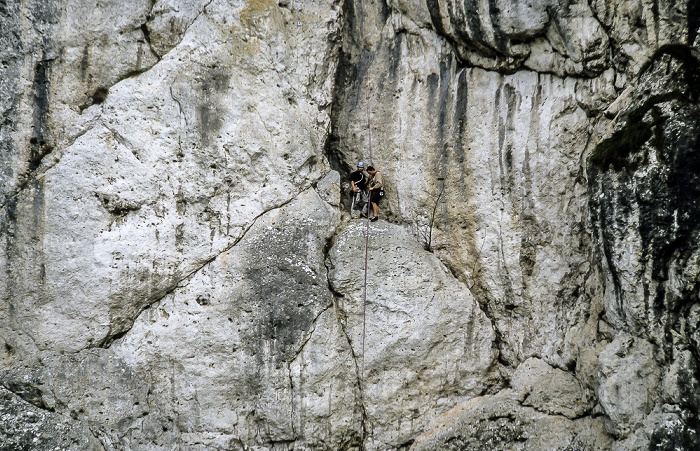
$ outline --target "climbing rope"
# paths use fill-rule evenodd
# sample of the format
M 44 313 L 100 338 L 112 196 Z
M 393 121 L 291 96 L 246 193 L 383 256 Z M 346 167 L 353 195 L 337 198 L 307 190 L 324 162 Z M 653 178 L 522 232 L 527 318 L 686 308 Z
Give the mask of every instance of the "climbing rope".
M 360 383 L 360 399 L 364 409 L 364 377 L 365 355 L 366 325 L 367 284 L 368 264 L 369 232 L 371 200 L 371 190 L 367 203 L 367 215 L 365 235 L 365 250 L 364 273 L 363 304 L 363 321 L 362 344 L 362 357 Z M 372 151 L 370 101 L 369 60 L 367 63 L 367 75 L 365 78 L 366 106 L 369 156 L 369 164 L 373 167 Z M 360 62 L 361 64 L 365 51 L 366 42 L 365 29 L 365 1 L 361 0 L 361 35 Z

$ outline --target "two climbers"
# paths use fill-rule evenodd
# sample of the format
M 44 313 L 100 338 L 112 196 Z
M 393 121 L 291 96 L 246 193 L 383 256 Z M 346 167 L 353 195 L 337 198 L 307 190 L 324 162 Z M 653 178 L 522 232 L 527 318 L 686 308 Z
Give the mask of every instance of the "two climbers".
M 371 204 L 373 215 L 370 219 L 372 222 L 378 220 L 378 204 L 384 196 L 384 187 L 382 174 L 371 165 L 367 167 L 368 177 L 364 172 L 364 162 L 360 161 L 357 166 L 357 170 L 351 173 L 350 178 L 350 183 L 352 190 L 352 196 L 351 217 L 354 219 L 361 217 L 367 217 L 368 211 L 368 203 Z M 362 208 L 361 213 L 358 211 Z

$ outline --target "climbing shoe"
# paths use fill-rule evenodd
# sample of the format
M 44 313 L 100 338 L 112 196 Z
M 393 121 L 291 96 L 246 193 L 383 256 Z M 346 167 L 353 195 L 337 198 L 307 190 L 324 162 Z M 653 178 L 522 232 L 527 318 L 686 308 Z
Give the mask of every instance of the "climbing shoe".
M 366 213 L 362 213 L 361 215 L 363 218 L 367 218 L 367 214 Z
M 370 218 L 370 222 L 371 221 L 373 222 L 378 220 L 378 216 L 374 216 Z
M 352 219 L 358 219 L 361 217 L 357 215 L 354 216 L 352 216 Z

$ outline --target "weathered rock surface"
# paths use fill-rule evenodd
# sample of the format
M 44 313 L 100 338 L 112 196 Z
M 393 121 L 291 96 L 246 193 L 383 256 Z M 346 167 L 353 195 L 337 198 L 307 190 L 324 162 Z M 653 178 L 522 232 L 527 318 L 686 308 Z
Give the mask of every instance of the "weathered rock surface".
M 145 311 L 128 334 L 113 345 L 112 350 L 152 383 L 154 393 L 172 414 L 187 446 L 199 444 L 227 447 L 236 440 L 270 446 L 276 442 L 336 443 L 354 439 L 360 424 L 357 381 L 351 350 L 331 311 L 333 298 L 328 286 L 323 248 L 339 221 L 339 212 L 319 198 L 313 190 L 307 190 L 288 204 L 261 217 L 234 248 L 221 254 L 159 302 Z
M 571 450 L 608 449 L 612 446 L 611 438 L 603 432 L 602 420 L 589 418 L 572 420 L 562 416 L 545 414 L 529 407 L 523 407 L 518 401 L 519 396 L 510 390 L 504 390 L 496 396 L 478 397 L 459 405 L 433 421 L 426 432 L 417 438 L 410 450 L 474 450 L 485 449 L 508 450 L 543 449 Z
M 0 256 L 9 274 L 0 283 L 0 292 L 4 293 L 3 318 L 14 322 L 12 330 L 34 329 L 38 348 L 76 352 L 85 347 L 109 343 L 114 336 L 128 330 L 136 314 L 169 291 L 179 281 L 234 244 L 257 216 L 284 203 L 328 173 L 321 155 L 334 65 L 325 52 L 333 46 L 335 8 L 330 2 L 306 5 L 305 11 L 284 11 L 272 2 L 239 3 L 209 2 L 206 13 L 198 16 L 180 42 L 149 71 L 109 86 L 108 98 L 84 111 L 80 135 L 56 149 L 52 166 L 29 180 L 24 188 L 2 208 L 2 228 L 7 243 Z M 286 21 L 298 26 L 311 15 L 328 20 L 305 33 L 296 33 L 284 26 Z M 71 124 L 74 118 L 57 112 L 50 117 Z M 57 31 L 56 39 L 68 39 Z
M 169 0 L 114 2 L 0 0 L 0 448 L 5 449 L 371 449 L 692 449 L 698 441 L 698 359 L 700 355 L 700 155 L 700 3 L 682 0 L 565 1 L 339 0 Z M 346 222 L 346 179 L 358 159 L 373 163 L 384 173 L 387 194 L 378 223 Z M 365 230 L 369 230 L 366 316 L 364 309 Z
M 72 431 L 68 439 L 73 442 L 67 449 L 112 449 L 167 448 L 177 440 L 172 419 L 164 415 L 158 404 L 158 400 L 152 397 L 150 385 L 135 374 L 129 366 L 110 350 L 100 349 L 91 349 L 68 355 L 42 355 L 40 368 L 19 367 L 1 373 L 4 386 L 27 402 L 41 409 L 30 409 L 41 418 L 39 424 L 73 429 L 80 428 L 83 432 L 77 435 Z
M 700 55 L 696 49 L 682 45 L 662 46 L 644 66 L 623 110 L 591 154 L 588 165 L 593 229 L 597 236 L 596 247 L 605 275 L 605 327 L 617 331 L 615 338 L 600 355 L 599 400 L 610 420 L 609 426 L 617 436 L 630 438 L 623 442 L 622 449 L 635 449 L 648 444 L 663 449 L 697 443 L 697 432 L 692 424 L 697 416 L 697 343 L 694 339 L 700 277 L 698 254 L 700 199 L 698 172 L 700 157 L 697 129 L 700 88 L 697 77 Z
M 574 375 L 569 372 L 554 368 L 539 359 L 531 358 L 520 364 L 512 377 L 511 382 L 512 389 L 523 398 L 522 404 L 552 415 L 562 415 L 568 418 L 573 419 L 580 417 L 589 412 L 594 407 L 591 402 L 592 397 Z
M 28 403 L 18 396 L 3 387 L 0 387 L 0 442 L 5 449 L 102 449 L 99 441 L 94 437 L 86 424 L 76 421 L 71 421 L 61 416 L 36 407 Z
M 351 223 L 335 237 L 329 257 L 329 281 L 337 297 L 337 306 L 343 328 L 364 368 L 363 393 L 366 414 L 372 437 L 369 449 L 396 448 L 411 442 L 430 419 L 461 401 L 485 392 L 489 374 L 495 363 L 494 334 L 488 319 L 479 308 L 466 286 L 456 280 L 434 255 L 424 250 L 402 227 L 381 221 L 373 223 L 369 230 L 368 278 L 365 287 L 364 272 L 366 223 L 358 221 Z M 364 327 L 365 316 L 370 319 Z

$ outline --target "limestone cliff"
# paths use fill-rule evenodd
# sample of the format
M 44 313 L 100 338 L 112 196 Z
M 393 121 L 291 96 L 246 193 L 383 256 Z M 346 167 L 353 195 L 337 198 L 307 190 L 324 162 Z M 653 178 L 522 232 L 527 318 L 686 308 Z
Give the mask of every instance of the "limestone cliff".
M 531 449 L 692 449 L 698 441 L 700 325 L 700 5 L 687 0 L 142 0 L 116 1 L 0 0 L 0 449 L 223 449 L 246 450 L 338 449 L 394 450 Z M 377 223 L 349 219 L 347 179 L 357 160 L 370 161 L 384 173 L 387 194 Z

